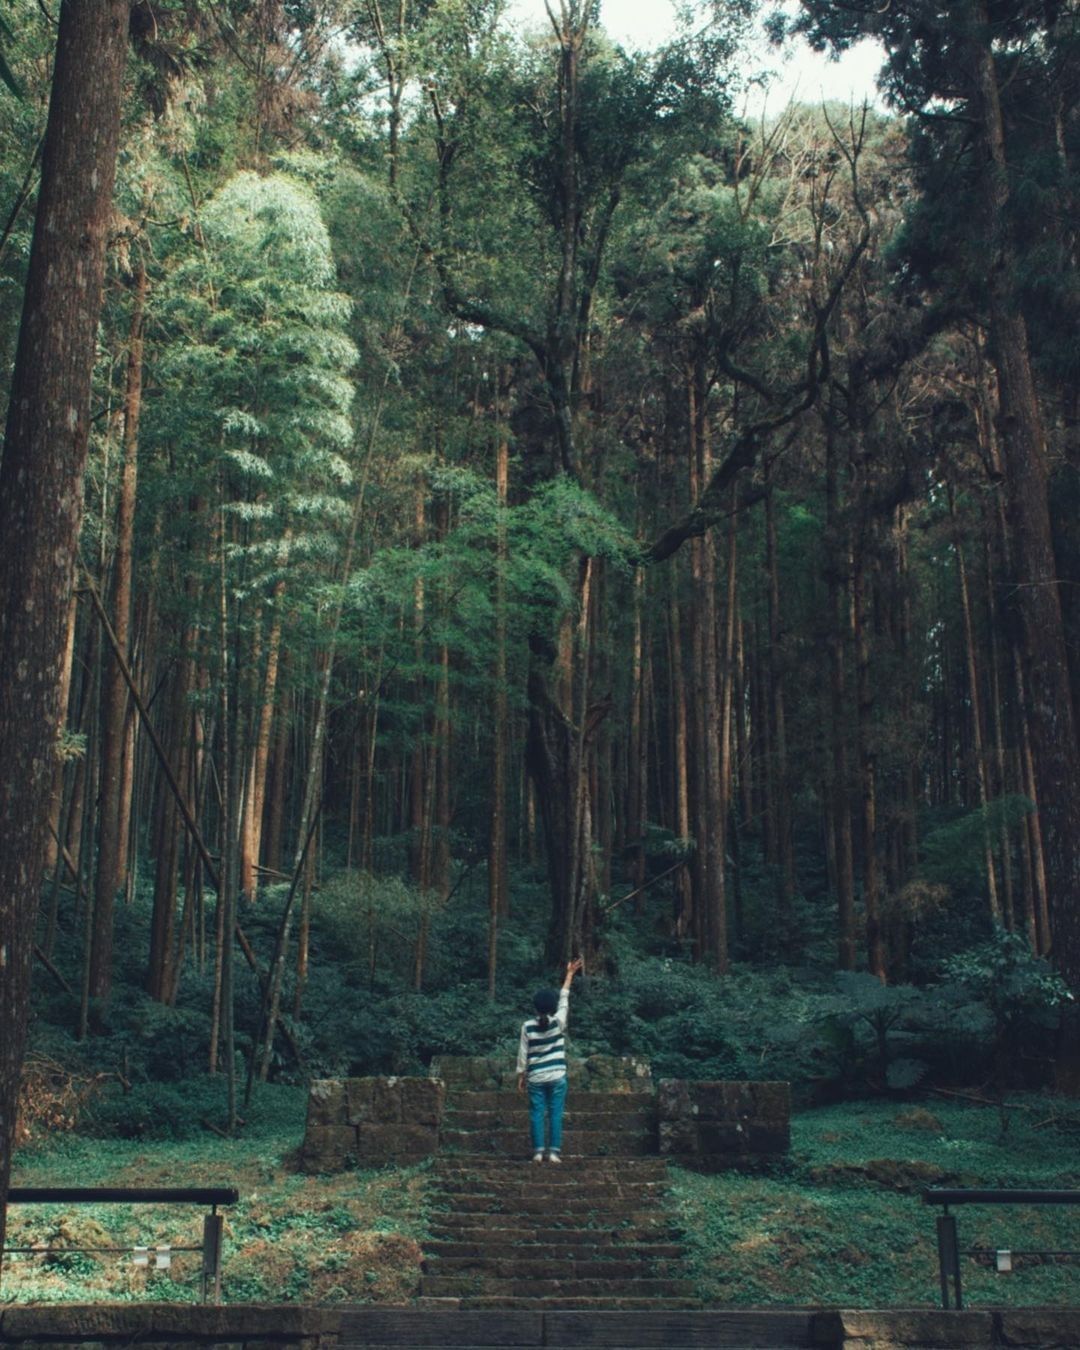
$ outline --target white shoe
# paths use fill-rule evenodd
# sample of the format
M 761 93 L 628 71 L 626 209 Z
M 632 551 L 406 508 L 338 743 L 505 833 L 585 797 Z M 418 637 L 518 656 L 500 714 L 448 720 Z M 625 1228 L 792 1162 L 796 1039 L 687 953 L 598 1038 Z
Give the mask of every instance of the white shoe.
M 544 1159 L 544 1155 L 542 1151 L 538 1151 L 533 1154 L 532 1161 L 534 1163 L 542 1163 Z
M 549 1153 L 548 1161 L 551 1163 L 560 1164 L 561 1160 L 560 1154 L 556 1152 Z

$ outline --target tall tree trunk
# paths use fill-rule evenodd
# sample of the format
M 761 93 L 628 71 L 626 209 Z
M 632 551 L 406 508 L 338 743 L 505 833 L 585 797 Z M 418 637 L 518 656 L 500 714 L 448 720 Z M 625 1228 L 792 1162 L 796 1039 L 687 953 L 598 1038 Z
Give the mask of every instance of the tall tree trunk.
M 688 761 L 688 724 L 686 686 L 684 675 L 682 626 L 678 592 L 678 572 L 674 557 L 670 562 L 669 636 L 670 658 L 670 690 L 674 760 L 673 766 L 675 815 L 674 831 L 681 842 L 691 837 Z M 692 920 L 692 892 L 688 870 L 684 867 L 677 873 L 675 887 L 676 903 L 675 916 L 675 933 L 680 938 L 687 936 Z
M 624 849 L 631 855 L 633 889 L 640 889 L 645 880 L 645 852 L 644 848 L 645 812 L 643 800 L 647 767 L 647 730 L 645 712 L 643 650 L 643 612 L 645 588 L 645 571 L 639 567 L 633 579 L 633 623 L 630 666 L 630 728 L 626 755 L 627 765 L 626 819 Z
M 167 1002 L 177 982 L 173 970 L 175 921 L 181 840 L 185 823 L 174 794 L 162 783 L 160 790 L 161 800 L 158 821 L 154 890 L 146 982 L 147 991 L 156 1001 Z M 189 779 L 193 732 L 190 702 L 196 676 L 195 646 L 198 628 L 192 623 L 185 628 L 178 660 L 174 669 L 170 694 L 168 757 L 178 783 L 183 791 Z M 187 590 L 193 604 L 195 600 L 193 583 L 189 583 Z
M 65 783 L 65 763 L 58 756 L 54 771 L 44 869 L 48 871 L 55 868 L 58 876 L 63 872 L 61 819 L 63 810 Z M 78 609 L 77 596 L 73 591 L 69 605 L 66 640 L 61 673 L 61 682 L 57 697 L 62 729 L 70 714 L 69 706 Z
M 780 586 L 775 507 L 775 487 L 773 482 L 771 461 L 767 456 L 764 460 L 766 560 L 768 595 L 769 670 L 774 757 L 774 782 L 773 807 L 775 814 L 774 830 L 777 848 L 779 912 L 785 942 L 791 942 L 790 926 L 796 886 L 788 761 L 784 680 L 784 657 L 781 645 Z
M 259 705 L 258 720 L 247 769 L 241 830 L 240 894 L 252 902 L 256 895 L 266 795 L 267 775 L 280 665 L 280 651 L 282 631 L 282 605 L 285 588 L 285 577 L 280 577 L 275 584 L 273 592 L 271 626 L 267 641 L 266 662 Z M 288 546 L 287 541 L 283 548 L 282 566 L 287 562 Z
M 0 471 L 0 714 L 0 950 L 5 955 L 0 981 L 0 1248 L 2 1253 L 16 1105 L 27 1021 L 31 962 L 61 710 L 59 698 L 72 579 L 82 514 L 90 396 L 118 142 L 129 13 L 129 0 L 63 1 L 59 14 L 56 55 L 38 201 Z
M 869 599 L 868 591 L 872 581 L 864 550 L 860 550 L 854 561 L 852 617 L 856 664 L 858 713 L 858 747 L 860 780 L 863 808 L 862 819 L 863 843 L 862 872 L 868 970 L 883 980 L 886 975 L 885 945 L 882 925 L 878 853 L 877 806 L 877 758 L 872 721 L 874 703 L 871 679 L 871 657 Z
M 1034 771 L 1041 815 L 1055 962 L 1074 991 L 1080 991 L 1080 908 L 1074 900 L 1080 889 L 1080 779 L 1076 772 L 1077 742 L 1070 678 L 1048 504 L 1044 435 L 1029 353 L 1027 326 L 1014 291 L 1016 252 L 1011 230 L 1008 161 L 994 55 L 986 35 L 992 31 L 985 0 L 974 4 L 969 52 L 976 131 L 984 160 L 979 179 L 983 230 L 992 250 L 985 291 L 989 320 L 991 357 L 997 373 L 1005 473 L 1017 590 L 1016 600 L 1023 633 Z M 1064 1082 L 1080 1084 L 1080 1027 L 1070 1015 L 1063 1061 Z
M 853 830 L 848 752 L 848 700 L 846 694 L 845 654 L 850 626 L 850 604 L 851 554 L 847 530 L 841 523 L 835 420 L 826 414 L 826 515 L 829 615 L 829 736 L 831 744 L 829 786 L 831 805 L 829 816 L 834 842 L 838 915 L 838 967 L 842 970 L 855 970 L 857 944 L 855 914 Z
M 949 506 L 954 528 L 953 544 L 956 560 L 964 639 L 974 765 L 978 805 L 984 816 L 983 831 L 983 849 L 990 914 L 995 925 L 1002 923 L 1002 912 L 998 893 L 996 872 L 989 826 L 985 817 L 989 799 L 987 780 L 987 762 L 982 721 L 982 701 L 977 662 L 970 593 L 965 555 L 956 527 L 955 498 L 950 484 L 949 489 Z
M 112 976 L 113 910 L 126 859 L 122 847 L 125 836 L 122 817 L 125 800 L 123 785 L 125 753 L 128 734 L 128 691 L 117 655 L 107 651 L 105 659 L 101 737 L 98 849 L 90 971 L 90 997 L 104 1001 L 110 994 Z M 136 270 L 128 348 L 123 441 L 124 458 L 119 493 L 112 591 L 112 623 L 120 654 L 130 665 L 130 635 L 134 529 L 138 468 L 139 420 L 141 408 L 143 369 L 143 335 L 147 284 L 145 266 L 141 261 Z
M 493 708 L 491 805 L 488 862 L 489 938 L 488 953 L 488 995 L 494 1001 L 496 988 L 498 933 L 500 920 L 509 913 L 509 897 L 506 820 L 508 727 L 506 580 L 507 546 L 505 515 L 508 499 L 509 473 L 509 443 L 505 436 L 499 434 L 496 448 L 496 491 L 499 513 L 496 537 L 495 576 L 495 651 L 492 676 L 494 688 Z

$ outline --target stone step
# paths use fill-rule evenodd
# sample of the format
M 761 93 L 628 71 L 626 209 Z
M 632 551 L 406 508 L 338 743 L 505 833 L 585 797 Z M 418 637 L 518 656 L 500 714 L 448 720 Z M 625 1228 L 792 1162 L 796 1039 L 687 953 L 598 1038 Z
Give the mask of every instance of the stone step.
M 494 1216 L 500 1218 L 511 1218 L 514 1222 L 485 1227 L 477 1221 L 483 1217 L 473 1213 L 443 1211 L 432 1214 L 430 1224 L 433 1235 L 453 1238 L 464 1231 L 483 1232 L 506 1230 L 510 1228 L 537 1231 L 561 1231 L 633 1233 L 649 1232 L 657 1235 L 656 1240 L 666 1240 L 661 1235 L 677 1233 L 677 1227 L 668 1216 L 653 1209 L 628 1211 L 618 1214 L 591 1215 L 591 1222 L 580 1215 L 572 1215 L 561 1221 L 559 1215 L 548 1210 L 535 1213 L 521 1213 Z
M 592 1111 L 614 1114 L 649 1109 L 655 1100 L 651 1092 L 629 1093 L 588 1091 L 571 1089 L 567 1097 L 567 1110 Z M 447 1090 L 446 1110 L 503 1111 L 527 1112 L 527 1095 L 513 1091 L 481 1091 Z
M 701 1309 L 703 1305 L 701 1299 L 690 1297 L 657 1297 L 647 1298 L 616 1296 L 589 1296 L 563 1295 L 532 1298 L 500 1295 L 478 1295 L 459 1298 L 456 1305 L 463 1311 L 493 1309 L 544 1311 L 589 1310 L 604 1312 L 615 1310 L 633 1310 L 637 1312 L 689 1310 Z M 587 1337 L 575 1342 L 560 1339 L 548 1343 L 564 1347 L 572 1344 L 593 1345 L 594 1341 Z M 675 1338 L 653 1344 L 675 1347 L 684 1343 Z M 636 1345 L 636 1340 L 632 1336 L 617 1342 L 618 1346 Z M 737 1345 L 739 1350 L 747 1350 L 746 1342 L 729 1342 L 733 1348 Z
M 485 1257 L 493 1250 L 505 1254 L 511 1247 L 522 1259 L 559 1260 L 568 1258 L 595 1261 L 630 1259 L 650 1261 L 684 1260 L 684 1249 L 681 1244 L 673 1242 L 639 1243 L 619 1243 L 611 1241 L 611 1235 L 576 1232 L 565 1235 L 564 1242 L 529 1242 L 517 1237 L 509 1244 L 500 1238 L 490 1245 L 482 1240 L 467 1242 L 463 1241 L 429 1240 L 424 1245 L 425 1257 L 451 1259 Z
M 696 1299 L 575 1299 L 572 1311 L 564 1298 L 521 1299 L 503 1295 L 461 1299 L 422 1299 L 411 1307 L 342 1306 L 339 1350 L 372 1350 L 376 1347 L 409 1347 L 416 1350 L 461 1350 L 465 1347 L 560 1347 L 564 1350 L 626 1347 L 701 1350 L 782 1350 L 837 1345 L 850 1326 L 861 1344 L 914 1343 L 913 1328 L 919 1327 L 918 1344 L 989 1345 L 989 1314 L 901 1310 L 890 1313 L 839 1313 L 808 1309 L 744 1308 L 704 1310 Z M 1038 1337 L 1041 1344 L 1078 1345 L 1073 1312 L 1059 1310 L 1052 1327 L 1058 1334 Z M 1032 1344 L 1029 1326 L 1039 1318 L 1025 1308 L 1014 1313 L 1027 1332 L 1014 1337 L 1015 1343 Z
M 508 1279 L 551 1280 L 594 1279 L 685 1278 L 685 1263 L 682 1259 L 661 1260 L 640 1258 L 624 1259 L 614 1256 L 596 1259 L 576 1254 L 545 1259 L 518 1253 L 510 1257 L 506 1253 L 464 1257 L 431 1256 L 423 1262 L 422 1270 L 425 1275 L 450 1276 L 479 1275 Z
M 564 1116 L 564 1129 L 571 1130 L 650 1131 L 655 1128 L 656 1112 L 642 1109 L 617 1113 L 568 1109 Z M 470 1130 L 527 1129 L 529 1116 L 525 1105 L 519 1102 L 513 1110 L 485 1111 L 477 1110 L 449 1109 L 445 1111 L 442 1120 L 442 1131 Z
M 553 1247 L 582 1246 L 610 1246 L 614 1250 L 642 1244 L 677 1244 L 682 1236 L 677 1228 L 652 1216 L 653 1222 L 618 1228 L 554 1227 L 514 1225 L 501 1228 L 452 1223 L 448 1225 L 433 1221 L 431 1225 L 434 1242 L 467 1244 L 486 1247 L 489 1242 L 500 1246 L 503 1251 L 524 1244 L 540 1244 Z
M 563 1216 L 572 1215 L 592 1215 L 609 1218 L 640 1210 L 661 1197 L 637 1194 L 621 1195 L 608 1192 L 600 1196 L 572 1197 L 554 1197 L 544 1194 L 529 1195 L 517 1192 L 505 1194 L 434 1196 L 433 1201 L 438 1206 L 441 1198 L 446 1210 L 464 1214 L 519 1214 Z
M 556 1296 L 561 1299 L 630 1297 L 644 1299 L 677 1297 L 690 1299 L 694 1297 L 694 1283 L 686 1279 L 631 1278 L 627 1279 L 503 1279 L 493 1276 L 452 1276 L 422 1275 L 420 1282 L 420 1294 L 426 1297 L 457 1297 L 463 1299 L 489 1295 L 531 1299 Z
M 542 1164 L 533 1163 L 531 1154 L 496 1155 L 486 1152 L 469 1153 L 461 1152 L 453 1155 L 442 1154 L 435 1161 L 431 1172 L 434 1177 L 466 1178 L 524 1176 L 528 1178 L 544 1178 L 552 1183 L 579 1184 L 584 1180 L 600 1181 L 615 1180 L 665 1180 L 668 1176 L 668 1160 L 654 1155 L 621 1158 L 564 1154 L 561 1164 L 556 1165 L 546 1161 Z
M 568 1133 L 564 1140 L 564 1155 L 581 1157 L 598 1156 L 619 1157 L 646 1156 L 657 1153 L 658 1145 L 656 1137 L 651 1132 L 636 1130 L 624 1133 L 617 1130 L 576 1130 Z M 513 1130 L 497 1129 L 485 1131 L 443 1130 L 441 1136 L 442 1146 L 464 1153 L 496 1153 L 519 1159 L 529 1153 L 529 1141 L 527 1128 L 524 1121 L 521 1128 Z
M 659 1200 L 671 1190 L 666 1179 L 638 1179 L 633 1177 L 623 1180 L 616 1177 L 594 1178 L 579 1173 L 572 1177 L 564 1177 L 558 1167 L 536 1165 L 531 1172 L 508 1175 L 485 1174 L 435 1177 L 432 1192 L 447 1197 L 471 1195 L 541 1197 L 569 1197 L 601 1199 L 611 1195 L 636 1197 L 648 1200 Z

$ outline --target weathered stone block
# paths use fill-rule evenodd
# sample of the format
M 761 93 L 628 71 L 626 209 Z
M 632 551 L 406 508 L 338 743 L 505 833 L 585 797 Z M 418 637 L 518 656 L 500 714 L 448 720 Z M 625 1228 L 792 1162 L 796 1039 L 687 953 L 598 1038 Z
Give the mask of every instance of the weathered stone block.
M 79 1344 L 84 1347 L 152 1343 L 160 1347 L 198 1344 L 237 1347 L 269 1343 L 283 1349 L 287 1345 L 314 1344 L 323 1336 L 336 1334 L 340 1328 L 341 1312 L 312 1306 L 253 1305 L 223 1306 L 149 1303 L 136 1305 L 126 1304 L 7 1306 L 0 1315 L 0 1344 L 7 1346 L 17 1342 Z
M 698 1140 L 697 1127 L 691 1119 L 677 1119 L 675 1120 L 661 1120 L 658 1127 L 659 1151 L 661 1155 L 670 1156 L 690 1155 L 698 1152 Z
M 651 1092 L 654 1086 L 649 1062 L 634 1056 L 619 1056 L 591 1055 L 582 1062 L 583 1078 L 582 1085 L 593 1091 L 632 1092 Z M 571 1060 L 568 1073 L 572 1086 L 575 1062 Z
M 758 1119 L 777 1120 L 789 1120 L 791 1113 L 791 1085 L 787 1082 L 756 1082 L 752 1084 L 754 1103 L 754 1114 Z
M 746 1132 L 749 1151 L 759 1154 L 777 1154 L 786 1153 L 790 1148 L 790 1126 L 788 1122 L 749 1121 L 746 1126 Z
M 692 1109 L 697 1116 L 704 1119 L 730 1120 L 751 1116 L 754 1112 L 754 1100 L 750 1084 L 739 1082 L 698 1082 L 688 1084 Z
M 1011 1347 L 1038 1347 L 1042 1350 L 1073 1350 L 1080 1345 L 1080 1308 L 1050 1308 L 1002 1309 L 999 1314 L 1000 1341 L 1003 1345 Z
M 381 1123 L 393 1123 L 401 1120 L 401 1080 L 393 1077 L 385 1078 L 374 1077 L 346 1080 L 347 1106 L 347 1120 L 350 1125 L 358 1125 L 372 1122 Z
M 438 1149 L 438 1131 L 434 1127 L 396 1123 L 361 1124 L 358 1129 L 357 1157 L 366 1162 L 388 1161 L 403 1157 L 414 1158 L 428 1156 Z
M 699 1121 L 697 1127 L 699 1150 L 702 1154 L 737 1154 L 749 1152 L 748 1131 L 742 1123 L 734 1121 Z
M 657 1085 L 657 1102 L 658 1116 L 661 1122 L 667 1120 L 688 1119 L 692 1116 L 689 1084 L 684 1080 L 661 1079 Z
M 979 1311 L 912 1310 L 856 1311 L 843 1310 L 836 1314 L 839 1334 L 834 1343 L 854 1350 L 858 1346 L 880 1350 L 884 1347 L 917 1347 L 921 1350 L 960 1350 L 961 1346 L 989 1347 L 993 1345 L 993 1324 L 992 1313 Z
M 356 1151 L 356 1130 L 348 1126 L 310 1126 L 306 1132 L 302 1152 L 302 1166 L 305 1171 L 310 1172 L 337 1170 L 345 1166 Z
M 345 1125 L 346 1121 L 346 1096 L 343 1082 L 339 1080 L 314 1080 L 310 1087 L 307 1110 L 307 1126 Z
M 422 1125 L 436 1126 L 441 1122 L 445 1098 L 445 1087 L 443 1083 L 432 1079 L 412 1078 L 400 1079 L 401 1105 L 401 1118 L 404 1123 Z
M 346 1122 L 353 1125 L 370 1119 L 375 1080 L 373 1077 L 345 1079 L 344 1086 L 346 1098 Z

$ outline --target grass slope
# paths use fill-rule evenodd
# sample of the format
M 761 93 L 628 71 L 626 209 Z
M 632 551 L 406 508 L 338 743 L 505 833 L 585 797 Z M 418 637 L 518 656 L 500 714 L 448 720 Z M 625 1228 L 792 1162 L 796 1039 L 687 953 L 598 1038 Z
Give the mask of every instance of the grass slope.
M 1051 1100 L 1027 1097 L 1003 1118 L 993 1109 L 935 1100 L 922 1106 L 871 1101 L 800 1113 L 794 1118 L 792 1157 L 766 1174 L 704 1176 L 676 1170 L 673 1201 L 686 1228 L 692 1274 L 710 1303 L 752 1305 L 934 1306 L 938 1299 L 934 1212 L 919 1199 L 926 1184 L 1047 1188 L 1080 1186 L 1073 1119 Z M 303 1127 L 304 1093 L 300 1088 L 264 1088 L 241 1136 L 229 1141 L 211 1136 L 151 1142 L 90 1139 L 64 1134 L 17 1154 L 14 1184 L 237 1185 L 242 1199 L 227 1213 L 224 1300 L 405 1302 L 413 1297 L 426 1219 L 423 1169 L 388 1169 L 309 1178 L 296 1172 L 294 1158 Z M 199 1256 L 178 1254 L 169 1273 L 135 1268 L 130 1257 L 133 1245 L 199 1245 L 202 1213 L 182 1207 L 128 1207 L 111 1205 L 68 1210 L 17 1207 L 11 1211 L 11 1245 L 124 1246 L 126 1254 L 13 1255 L 5 1260 L 3 1298 L 26 1302 L 197 1298 Z M 1080 1248 L 1076 1209 L 975 1208 L 958 1210 L 963 1247 Z M 972 1305 L 1076 1303 L 1076 1269 L 1071 1264 L 1022 1261 L 1016 1274 L 1003 1277 L 969 1259 L 964 1266 L 965 1295 Z
M 879 1102 L 851 1104 L 801 1113 L 793 1119 L 791 1159 L 769 1175 L 724 1174 L 710 1177 L 678 1172 L 675 1191 L 702 1297 L 723 1304 L 819 1304 L 857 1307 L 939 1304 L 935 1224 L 936 1210 L 920 1200 L 926 1185 L 1057 1188 L 1080 1187 L 1080 1158 L 1060 1103 L 1021 1096 L 1023 1108 L 1007 1111 L 1005 1132 L 997 1109 L 937 1101 L 918 1107 Z M 961 1248 L 1080 1249 L 1080 1212 L 1071 1207 L 971 1207 L 957 1209 Z M 961 1271 L 967 1304 L 1076 1304 L 1076 1265 L 1022 1259 L 1013 1275 L 999 1275 L 985 1263 L 966 1258 Z
M 204 1134 L 194 1138 L 163 1141 L 90 1139 L 68 1134 L 20 1152 L 15 1159 L 14 1185 L 236 1185 L 241 1201 L 226 1211 L 223 1301 L 402 1302 L 414 1295 L 424 1222 L 422 1170 L 390 1169 L 311 1177 L 295 1171 L 295 1154 L 302 1134 L 306 1094 L 302 1088 L 263 1087 L 243 1133 L 231 1140 Z M 164 1299 L 197 1300 L 201 1259 L 199 1253 L 177 1254 L 168 1273 L 134 1266 L 133 1246 L 200 1245 L 203 1211 L 186 1206 L 100 1205 L 63 1209 L 58 1206 L 14 1207 L 10 1212 L 9 1245 L 120 1246 L 124 1253 L 6 1256 L 2 1297 L 27 1302 Z

